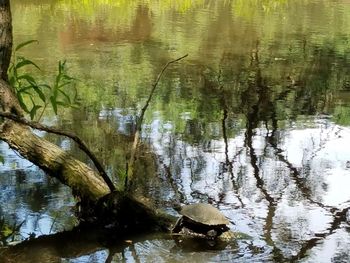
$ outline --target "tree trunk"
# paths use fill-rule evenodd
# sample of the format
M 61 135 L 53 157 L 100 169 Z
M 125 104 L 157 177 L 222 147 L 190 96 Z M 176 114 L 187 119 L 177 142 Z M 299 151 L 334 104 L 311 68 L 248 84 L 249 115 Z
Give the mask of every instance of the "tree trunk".
M 10 62 L 11 55 L 12 49 L 12 26 L 10 6 L 9 0 L 0 0 L 0 75 L 2 79 L 7 80 L 7 70 L 9 66 Z

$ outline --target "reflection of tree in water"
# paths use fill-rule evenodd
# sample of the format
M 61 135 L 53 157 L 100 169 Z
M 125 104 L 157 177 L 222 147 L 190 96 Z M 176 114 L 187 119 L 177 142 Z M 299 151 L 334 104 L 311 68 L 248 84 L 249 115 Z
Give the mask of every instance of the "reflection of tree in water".
M 340 72 L 344 68 L 350 68 L 340 59 L 334 59 L 335 53 L 330 49 L 316 48 L 309 51 L 305 40 L 303 44 L 304 53 L 311 52 L 310 61 L 305 60 L 306 67 L 297 65 L 295 71 L 287 72 L 283 81 L 266 70 L 273 61 L 273 57 L 265 59 L 258 44 L 250 54 L 250 61 L 246 58 L 233 55 L 232 59 L 236 60 L 234 70 L 223 68 L 220 81 L 204 76 L 202 98 L 196 109 L 199 115 L 187 121 L 180 143 L 193 145 L 192 152 L 201 147 L 201 143 L 205 140 L 211 144 L 211 139 L 220 140 L 220 135 L 207 136 L 212 132 L 221 130 L 224 146 L 224 159 L 220 159 L 219 169 L 214 176 L 206 172 L 206 159 L 201 156 L 201 151 L 189 153 L 186 147 L 178 147 L 174 138 L 169 144 L 169 148 L 177 148 L 177 151 L 165 153 L 171 157 L 163 163 L 168 180 L 180 202 L 186 202 L 186 195 L 194 201 L 203 200 L 225 206 L 234 202 L 226 201 L 228 184 L 232 183 L 233 191 L 241 208 L 249 207 L 245 179 L 250 175 L 257 193 L 251 198 L 267 208 L 263 217 L 263 238 L 273 250 L 276 259 L 287 259 L 288 255 L 284 254 L 283 243 L 292 242 L 293 237 L 299 243 L 297 247 L 298 253 L 289 258 L 291 261 L 304 257 L 312 247 L 316 246 L 318 241 L 334 233 L 346 220 L 347 207 L 343 210 L 322 204 L 322 195 L 316 191 L 318 184 L 324 185 L 323 178 L 316 181 L 312 176 L 312 160 L 323 147 L 321 142 L 316 148 L 312 145 L 306 148 L 302 170 L 293 164 L 285 154 L 282 139 L 287 132 L 282 128 L 288 125 L 287 121 L 294 121 L 300 114 L 311 115 L 322 112 L 329 112 L 332 91 L 329 87 L 335 79 L 334 71 Z M 290 223 L 288 218 L 279 217 L 278 210 L 281 200 L 286 197 L 295 202 L 305 201 L 307 208 L 318 207 L 333 216 L 331 224 L 325 232 L 315 233 L 302 242 L 304 235 L 296 236 L 291 224 L 299 223 L 300 228 L 307 225 L 305 217 L 298 217 Z M 137 10 L 137 15 L 130 30 L 118 35 L 119 40 L 128 39 L 137 42 L 147 40 L 151 37 L 152 21 L 148 8 L 140 6 Z M 120 167 L 115 160 L 121 161 L 115 157 L 119 152 L 111 153 L 115 144 L 114 130 L 106 129 L 100 134 L 84 134 L 105 162 Z M 227 21 L 231 21 L 231 10 L 226 10 L 213 24 L 210 38 L 220 40 L 222 31 L 217 29 L 229 28 L 234 32 L 236 27 L 221 26 Z M 234 118 L 241 118 L 244 129 L 244 145 L 231 150 L 230 139 L 238 135 L 231 125 Z M 39 210 L 41 205 L 47 206 L 45 196 L 42 196 L 43 189 L 34 184 L 34 188 L 27 192 L 33 211 Z M 141 160 L 140 171 L 144 171 L 144 181 L 148 182 L 148 187 L 158 187 L 156 180 L 151 180 L 147 175 L 156 174 L 155 165 L 148 165 L 155 161 L 152 157 Z M 95 30 L 90 37 L 94 39 L 106 41 L 100 33 L 107 35 L 108 31 Z M 292 55 L 282 63 L 287 68 L 293 68 Z M 265 164 L 272 159 L 276 165 L 272 174 Z M 209 187 L 214 187 L 220 183 L 224 186 L 215 193 L 208 192 Z M 137 262 L 137 252 L 134 246 L 130 246 L 131 255 Z M 133 49 L 133 56 L 138 61 L 142 55 L 137 49 Z M 186 182 L 181 173 L 185 168 L 189 175 Z M 262 150 L 255 144 L 256 140 L 264 144 Z M 214 186 L 211 185 L 210 177 L 215 177 Z M 105 122 L 101 121 L 96 125 L 99 129 Z M 247 158 L 238 164 L 241 155 Z M 209 49 L 218 44 L 210 42 Z M 285 190 L 289 184 L 295 188 Z M 324 143 L 330 140 L 324 135 Z M 185 189 L 189 180 L 189 189 Z M 293 189 L 296 196 L 290 194 Z M 209 127 L 217 127 L 211 131 Z M 204 186 L 197 182 L 205 182 Z M 210 146 L 202 152 L 207 152 Z M 107 161 L 108 156 L 113 161 Z M 215 86 L 216 80 L 220 85 Z M 93 140 L 98 137 L 101 141 Z M 243 40 L 243 44 L 250 41 Z M 81 123 L 78 119 L 74 123 Z M 340 252 L 336 257 L 342 256 Z
M 331 139 L 331 134 L 335 131 L 328 129 L 320 130 L 320 142 L 311 144 L 304 149 L 302 167 L 298 167 L 289 160 L 284 147 L 284 140 L 288 135 L 288 128 L 302 115 L 314 115 L 330 110 L 329 95 L 334 87 L 318 86 L 312 83 L 329 83 L 334 76 L 328 72 L 333 61 L 339 59 L 337 56 L 324 58 L 320 64 L 317 60 L 322 58 L 322 53 L 318 52 L 311 62 L 292 76 L 270 77 L 271 73 L 264 67 L 266 62 L 261 62 L 261 53 L 258 43 L 249 56 L 249 63 L 238 57 L 235 65 L 229 64 L 236 58 L 229 56 L 227 65 L 223 57 L 223 65 L 215 77 L 212 72 L 202 75 L 203 89 L 196 92 L 203 92 L 197 108 L 200 113 L 195 118 L 186 120 L 182 133 L 162 135 L 162 153 L 158 155 L 161 175 L 164 180 L 160 185 L 167 185 L 163 189 L 171 188 L 179 203 L 203 201 L 226 207 L 235 205 L 226 201 L 229 182 L 233 190 L 239 209 L 249 209 L 248 199 L 256 198 L 255 202 L 265 206 L 266 210 L 262 224 L 263 239 L 272 249 L 272 255 L 276 261 L 296 261 L 304 257 L 323 240 L 330 236 L 346 222 L 346 214 L 350 208 L 341 209 L 322 204 L 322 192 L 316 190 L 325 188 L 325 178 L 313 176 L 312 162 Z M 303 203 L 305 210 L 317 208 L 321 213 L 329 218 L 329 225 L 323 230 L 312 232 L 308 231 L 312 222 L 308 222 L 308 215 L 301 214 L 291 219 L 289 215 L 282 216 L 284 202 L 288 202 L 290 207 L 298 203 Z M 206 174 L 207 163 L 205 154 L 210 154 L 220 136 L 223 140 L 224 158 L 220 160 L 216 175 Z M 245 143 L 232 149 L 231 139 L 241 135 Z M 249 194 L 254 191 L 248 188 L 249 172 L 254 180 L 257 193 L 249 197 Z M 223 187 L 211 192 L 209 187 L 217 187 L 221 181 Z M 214 184 L 206 183 L 215 176 Z M 240 75 L 233 75 L 240 67 Z M 210 138 L 210 131 L 215 131 L 215 135 Z M 269 166 L 268 162 L 273 162 L 273 170 Z M 257 141 L 264 146 L 256 147 Z M 287 207 L 286 212 L 293 210 Z M 205 96 L 210 91 L 210 96 Z M 221 134 L 216 133 L 221 129 Z M 169 200 L 171 195 L 167 193 Z
M 263 237 L 266 243 L 273 248 L 273 255 L 276 260 L 288 260 L 292 261 L 305 257 L 310 250 L 335 231 L 341 227 L 341 223 L 346 222 L 346 214 L 349 208 L 341 209 L 323 204 L 322 194 L 326 189 L 325 177 L 321 175 L 315 176 L 315 168 L 312 163 L 319 153 L 332 138 L 332 134 L 338 134 L 332 129 L 320 129 L 320 141 L 316 144 L 311 136 L 311 143 L 304 149 L 302 167 L 298 167 L 289 160 L 284 147 L 284 139 L 288 134 L 288 127 L 298 120 L 300 115 L 309 115 L 313 116 L 319 113 L 330 112 L 332 103 L 330 99 L 338 86 L 333 83 L 334 76 L 333 65 L 346 65 L 347 61 L 326 49 L 317 48 L 310 61 L 304 61 L 293 74 L 287 72 L 292 66 L 289 61 L 285 62 L 286 74 L 279 79 L 271 74 L 265 67 L 266 59 L 262 62 L 258 43 L 252 51 L 249 64 L 240 58 L 225 54 L 220 70 L 216 75 L 211 73 L 203 75 L 203 94 L 211 92 L 206 101 L 200 100 L 204 104 L 199 107 L 202 116 L 211 116 L 209 111 L 218 112 L 217 106 L 221 112 L 221 122 L 215 124 L 221 126 L 222 135 L 224 146 L 224 160 L 220 162 L 217 179 L 224 181 L 226 173 L 230 176 L 233 189 L 242 208 L 246 206 L 244 194 L 250 166 L 252 175 L 256 186 L 266 203 L 266 214 L 264 218 Z M 280 217 L 280 211 L 283 199 L 296 204 L 300 202 L 305 203 L 305 209 L 316 209 L 329 219 L 329 227 L 314 233 L 310 232 L 308 217 L 303 215 L 298 216 L 291 221 L 290 217 Z M 214 195 L 204 189 L 193 187 L 191 193 L 193 200 L 205 200 L 209 202 L 224 205 L 226 193 L 223 188 Z M 206 133 L 205 129 L 213 120 L 203 117 L 195 120 L 196 126 L 193 133 L 187 130 L 190 136 L 182 138 L 189 143 L 200 144 L 203 139 L 199 137 Z M 244 115 L 245 130 L 243 148 L 236 147 L 233 151 L 230 147 L 230 139 L 240 135 L 230 123 Z M 180 177 L 173 182 L 181 182 L 180 167 L 173 174 Z M 238 160 L 246 153 L 248 165 Z M 256 148 L 255 143 L 258 139 L 263 145 L 262 149 Z M 303 43 L 303 52 L 313 52 L 311 47 L 305 50 L 306 43 Z M 179 160 L 173 159 L 169 168 L 172 169 Z M 274 162 L 273 172 L 267 167 L 270 161 Z M 207 145 L 213 146 L 213 141 L 206 137 Z M 195 185 L 194 180 L 204 180 L 193 176 L 191 185 Z M 180 147 L 175 141 L 173 149 Z M 174 151 L 172 157 L 176 158 L 177 154 Z M 288 249 L 292 249 L 294 253 L 288 253 Z M 177 156 L 186 157 L 186 153 Z M 201 111 L 209 110 L 207 114 Z M 233 74 L 240 71 L 240 75 Z
M 282 150 L 278 145 L 280 140 L 277 113 L 278 108 L 276 107 L 280 99 L 288 96 L 288 92 L 294 91 L 288 88 L 278 96 L 274 96 L 269 87 L 265 84 L 261 73 L 259 61 L 259 48 L 258 46 L 252 51 L 251 60 L 249 84 L 246 91 L 242 93 L 242 108 L 247 110 L 246 117 L 246 122 L 245 143 L 253 170 L 253 174 L 256 179 L 256 186 L 262 193 L 268 203 L 268 212 L 266 216 L 264 230 L 264 237 L 267 244 L 273 246 L 274 257 L 278 260 L 288 260 L 275 243 L 271 235 L 276 208 L 281 197 L 276 198 L 271 195 L 265 186 L 265 180 L 260 177 L 261 171 L 262 160 L 257 157 L 253 145 L 253 141 L 255 134 L 255 129 L 258 129 L 261 123 L 265 123 L 267 130 L 265 141 L 266 145 L 264 149 L 271 148 L 276 159 L 283 164 L 289 171 L 289 175 L 297 187 L 302 196 L 312 204 L 324 209 L 333 215 L 333 220 L 330 226 L 325 233 L 315 233 L 313 238 L 306 240 L 301 244 L 302 236 L 296 239 L 299 248 L 299 252 L 288 259 L 292 261 L 305 257 L 306 253 L 312 248 L 317 245 L 317 242 L 331 234 L 340 227 L 340 222 L 346 222 L 346 214 L 350 208 L 341 210 L 335 207 L 327 206 L 314 199 L 316 197 L 313 191 L 313 184 L 318 184 L 323 182 L 309 181 L 310 169 L 303 169 L 301 174 L 299 170 L 290 163 L 284 155 Z M 299 89 L 295 98 L 295 106 L 300 100 L 300 98 L 304 98 L 304 102 L 309 102 L 302 105 L 301 110 L 295 111 L 295 115 L 306 112 L 311 115 L 313 115 L 320 110 L 319 106 L 323 96 L 324 92 L 312 91 L 309 99 L 305 99 L 305 89 Z M 323 81 L 330 78 L 329 74 L 323 74 L 331 71 L 325 65 L 330 64 L 329 61 L 316 60 L 321 64 L 316 68 L 324 71 L 316 73 L 316 75 L 321 77 Z M 289 227 L 285 226 L 279 229 L 280 235 L 278 235 L 280 240 L 288 243 L 293 242 L 293 235 L 285 233 Z M 308 162 L 309 164 L 320 149 L 322 149 L 324 142 L 320 142 L 319 148 L 314 149 Z M 321 111 L 326 107 L 325 103 L 321 103 Z M 309 76 L 315 76 L 315 73 L 307 75 Z M 307 111 L 303 110 L 307 106 Z M 250 99 L 245 98 L 253 98 L 256 100 Z M 329 136 L 325 136 L 326 140 Z M 259 157 L 264 159 L 264 156 Z M 325 89 L 324 91 L 329 92 Z

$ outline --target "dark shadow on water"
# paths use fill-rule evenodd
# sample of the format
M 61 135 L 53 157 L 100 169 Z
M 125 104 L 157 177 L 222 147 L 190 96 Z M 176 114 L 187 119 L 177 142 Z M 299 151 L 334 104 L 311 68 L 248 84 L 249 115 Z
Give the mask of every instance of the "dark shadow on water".
M 233 241 L 234 242 L 225 242 L 217 240 L 208 240 L 204 238 L 187 237 L 173 237 L 175 244 L 171 251 L 175 253 L 180 251 L 193 252 L 215 251 L 225 250 L 225 249 L 229 246 L 231 250 L 237 249 L 237 253 L 238 251 L 238 246 L 237 242 Z
M 240 250 L 237 241 L 229 242 L 209 241 L 202 238 L 192 238 L 176 237 L 170 234 L 162 233 L 131 235 L 122 235 L 116 230 L 88 225 L 76 227 L 70 231 L 65 231 L 50 235 L 45 235 L 35 238 L 28 239 L 18 244 L 8 247 L 0 248 L 0 262 L 5 263 L 12 263 L 16 262 L 27 263 L 31 263 L 62 262 L 62 260 L 71 260 L 86 257 L 92 257 L 99 262 L 115 262 L 116 258 L 120 261 L 126 261 L 131 258 L 138 262 L 137 258 L 140 256 L 156 254 L 165 253 L 167 258 L 175 257 L 189 253 L 194 253 L 199 256 L 203 251 L 214 255 L 224 253 L 236 254 Z
M 118 232 L 105 228 L 93 226 L 78 226 L 70 231 L 66 231 L 50 235 L 44 235 L 36 238 L 28 239 L 16 245 L 7 247 L 0 250 L 0 262 L 8 263 L 13 262 L 21 262 L 25 263 L 38 262 L 61 262 L 62 258 L 71 259 L 78 258 L 86 255 L 90 255 L 99 251 L 108 249 L 116 253 L 122 252 L 126 247 L 130 245 L 131 240 L 140 239 L 140 237 L 130 236 L 121 236 Z

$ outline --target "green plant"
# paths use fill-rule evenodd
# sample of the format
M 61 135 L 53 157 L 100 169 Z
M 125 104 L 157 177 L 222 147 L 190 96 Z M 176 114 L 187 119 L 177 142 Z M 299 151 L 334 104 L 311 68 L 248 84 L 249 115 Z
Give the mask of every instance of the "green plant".
M 69 76 L 67 72 L 66 61 L 58 61 L 58 72 L 54 78 L 53 84 L 43 83 L 38 83 L 33 74 L 27 72 L 23 69 L 29 66 L 33 67 L 37 70 L 41 71 L 40 67 L 32 61 L 22 56 L 18 56 L 17 52 L 24 47 L 30 44 L 37 42 L 36 40 L 31 40 L 19 44 L 15 49 L 13 53 L 13 59 L 8 72 L 10 85 L 14 88 L 15 93 L 23 110 L 30 115 L 32 121 L 37 115 L 39 110 L 41 109 L 41 113 L 37 119 L 39 122 L 48 105 L 51 105 L 56 115 L 57 115 L 59 106 L 68 107 L 75 107 L 79 105 L 77 97 L 76 83 L 78 79 Z
M 14 223 L 13 225 L 7 224 L 3 216 L 0 219 L 0 245 L 2 245 L 3 246 L 8 244 L 8 242 L 13 242 L 15 238 L 16 235 L 18 235 L 21 227 L 25 221 L 22 221 L 22 222 L 18 224 Z

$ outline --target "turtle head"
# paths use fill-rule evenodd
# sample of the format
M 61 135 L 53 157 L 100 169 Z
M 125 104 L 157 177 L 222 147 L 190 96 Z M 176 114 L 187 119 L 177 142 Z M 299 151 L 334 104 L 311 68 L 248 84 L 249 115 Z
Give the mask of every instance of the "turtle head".
M 208 231 L 206 235 L 207 238 L 211 240 L 217 239 L 215 238 L 218 236 L 218 232 L 216 230 L 212 229 Z

